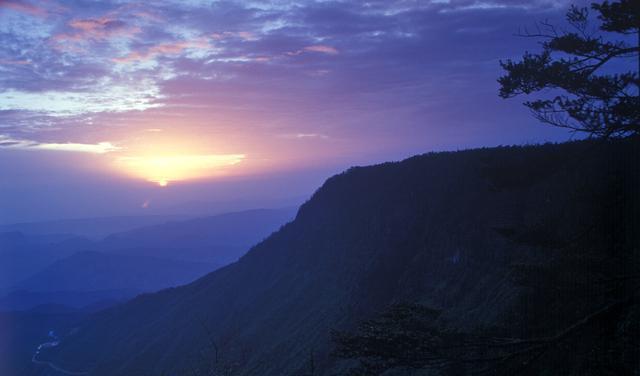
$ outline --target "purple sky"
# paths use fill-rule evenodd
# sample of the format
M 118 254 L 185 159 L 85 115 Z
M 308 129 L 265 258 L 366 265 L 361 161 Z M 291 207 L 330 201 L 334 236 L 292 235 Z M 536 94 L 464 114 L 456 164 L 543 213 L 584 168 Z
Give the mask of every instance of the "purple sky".
M 505 101 L 497 97 L 498 60 L 518 57 L 526 50 L 537 50 L 536 41 L 514 36 L 520 28 L 547 19 L 561 24 L 568 1 L 519 0 L 327 1 L 160 1 L 138 2 L 112 1 L 0 1 L 0 223 L 59 218 L 180 211 L 189 202 L 239 203 L 246 206 L 278 206 L 309 196 L 325 178 L 349 166 L 396 160 L 425 151 L 564 140 L 571 135 L 537 123 L 518 99 Z

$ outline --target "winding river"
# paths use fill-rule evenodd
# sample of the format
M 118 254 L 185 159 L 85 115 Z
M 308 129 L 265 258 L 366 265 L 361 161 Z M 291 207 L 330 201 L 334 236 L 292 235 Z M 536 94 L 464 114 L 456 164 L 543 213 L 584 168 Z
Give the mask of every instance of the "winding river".
M 38 345 L 32 358 L 32 362 L 35 364 L 44 365 L 62 374 L 67 375 L 87 375 L 89 372 L 84 372 L 70 371 L 60 367 L 56 365 L 53 362 L 40 360 L 39 361 L 38 356 L 42 350 L 47 348 L 54 347 L 59 345 L 60 341 L 53 330 L 49 330 L 48 334 L 50 341 Z

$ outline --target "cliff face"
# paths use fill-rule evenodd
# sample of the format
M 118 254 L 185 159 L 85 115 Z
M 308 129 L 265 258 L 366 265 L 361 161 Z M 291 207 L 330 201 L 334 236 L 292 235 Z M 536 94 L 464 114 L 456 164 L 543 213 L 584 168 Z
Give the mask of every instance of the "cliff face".
M 637 264 L 638 224 L 638 149 L 636 141 L 627 140 L 601 144 L 588 142 L 526 147 L 510 147 L 420 155 L 401 162 L 354 168 L 331 178 L 299 210 L 296 219 L 260 243 L 236 263 L 216 271 L 187 286 L 140 296 L 130 302 L 94 315 L 43 356 L 68 370 L 88 370 L 95 375 L 205 374 L 204 369 L 224 370 L 241 375 L 284 375 L 309 373 L 309 363 L 312 356 L 316 374 L 341 372 L 345 364 L 329 356 L 332 346 L 329 336 L 330 329 L 348 329 L 397 302 L 417 302 L 442 312 L 441 320 L 456 330 L 488 330 L 522 336 L 552 334 L 611 299 L 611 294 L 573 301 L 560 293 L 541 293 L 539 287 L 566 273 L 561 266 L 572 262 L 566 252 L 578 252 L 583 241 L 594 258 L 580 261 L 573 270 L 579 278 L 590 280 L 591 273 L 629 275 Z

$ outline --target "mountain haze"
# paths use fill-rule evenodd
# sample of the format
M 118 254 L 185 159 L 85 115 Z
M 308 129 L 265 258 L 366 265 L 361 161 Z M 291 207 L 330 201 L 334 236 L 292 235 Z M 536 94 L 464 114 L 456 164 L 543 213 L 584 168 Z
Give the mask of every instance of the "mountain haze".
M 295 214 L 295 208 L 285 208 L 283 209 L 259 209 L 228 213 L 182 221 L 174 221 L 156 225 L 143 227 L 110 235 L 98 244 L 97 250 L 114 253 L 158 257 L 190 261 L 207 262 L 223 265 L 236 260 L 242 255 L 253 245 L 262 240 L 279 227 L 291 220 Z
M 59 259 L 69 256 L 76 252 L 84 250 L 92 246 L 92 242 L 84 238 L 73 235 L 26 235 L 21 232 L 14 231 L 10 232 L 0 233 L 0 292 L 11 287 Z
M 18 284 L 15 288 L 19 290 L 25 290 L 36 292 L 77 291 L 123 290 L 127 289 L 139 292 L 147 292 L 188 283 L 200 276 L 215 269 L 216 265 L 205 263 L 191 262 L 133 255 L 112 254 L 101 252 L 91 252 L 87 251 L 78 253 L 58 261 Z
M 0 225 L 0 232 L 21 232 L 28 235 L 71 234 L 89 238 L 93 240 L 99 240 L 110 234 L 118 232 L 122 232 L 136 228 L 174 221 L 184 220 L 190 217 L 186 215 L 149 215 L 145 216 L 123 216 L 92 218 L 84 218 L 21 223 L 9 224 Z
M 100 241 L 91 240 L 71 234 L 25 234 L 17 231 L 0 233 L 0 263 L 0 294 L 0 310 L 28 309 L 41 304 L 64 304 L 79 308 L 86 305 L 107 300 L 116 301 L 132 297 L 141 292 L 149 292 L 190 282 L 203 275 L 236 260 L 252 246 L 292 219 L 295 213 L 295 208 L 249 210 L 187 220 L 173 221 L 138 228 L 113 234 Z M 105 224 L 107 228 L 118 225 L 114 218 L 52 222 L 67 228 L 92 229 L 94 225 Z M 43 223 L 38 229 L 63 229 Z M 159 220 L 154 217 L 136 219 L 140 221 Z M 132 221 L 123 220 L 122 226 L 132 225 Z

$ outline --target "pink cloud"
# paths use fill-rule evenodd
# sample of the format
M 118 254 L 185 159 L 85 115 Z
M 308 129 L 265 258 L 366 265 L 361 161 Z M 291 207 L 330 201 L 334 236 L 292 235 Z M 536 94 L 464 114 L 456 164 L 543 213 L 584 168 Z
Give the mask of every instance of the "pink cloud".
M 67 33 L 61 33 L 53 36 L 52 40 L 59 43 L 58 48 L 68 50 L 73 50 L 75 49 L 63 44 L 65 42 L 75 42 L 98 41 L 107 40 L 112 38 L 129 37 L 138 33 L 142 30 L 136 26 L 130 26 L 121 20 L 109 17 L 103 17 L 95 19 L 79 19 L 71 20 L 68 25 L 73 29 L 73 32 Z
M 339 51 L 334 47 L 326 45 L 310 45 L 312 46 L 307 46 L 299 50 L 291 52 L 287 52 L 286 55 L 292 56 L 296 56 L 301 54 L 305 52 L 313 52 L 326 54 L 333 55 L 339 54 Z
M 149 60 L 159 55 L 177 55 L 190 48 L 205 49 L 210 46 L 208 42 L 204 37 L 193 41 L 181 41 L 177 42 L 160 44 L 149 48 L 144 52 L 134 51 L 122 57 L 111 59 L 115 62 L 120 63 L 126 63 Z
M 338 54 L 339 52 L 336 48 L 331 46 L 325 45 L 313 45 L 302 48 L 304 51 L 315 52 L 323 53 L 333 55 Z
M 31 64 L 29 61 L 25 60 L 14 60 L 4 59 L 0 59 L 0 65 L 26 65 Z
M 114 20 L 110 18 L 103 17 L 98 19 L 79 19 L 70 21 L 69 24 L 72 28 L 79 29 L 88 32 L 92 32 L 98 30 L 102 30 L 110 23 L 114 22 Z
M 34 16 L 41 17 L 46 17 L 47 13 L 45 9 L 36 6 L 28 3 L 17 0 L 0 0 L 0 8 L 5 8 L 9 9 Z
M 267 56 L 260 56 L 253 58 L 254 61 L 259 62 L 268 62 L 272 60 L 272 58 Z

